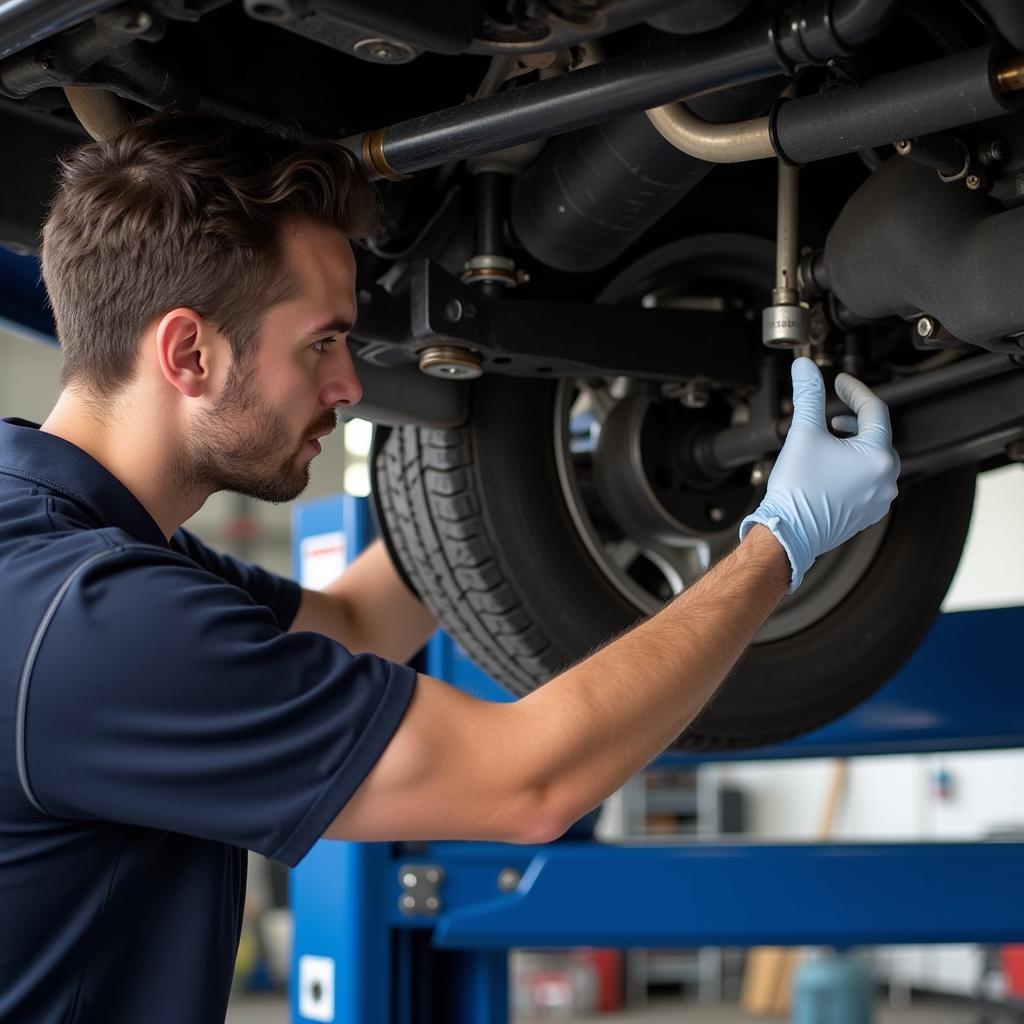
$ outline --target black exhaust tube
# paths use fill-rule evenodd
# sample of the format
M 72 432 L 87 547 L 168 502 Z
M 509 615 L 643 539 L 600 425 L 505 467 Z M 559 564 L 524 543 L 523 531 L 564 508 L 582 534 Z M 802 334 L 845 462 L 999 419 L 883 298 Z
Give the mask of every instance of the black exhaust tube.
M 511 226 L 531 256 L 557 269 L 574 272 L 590 271 L 609 265 L 699 183 L 715 165 L 683 153 L 663 138 L 644 113 L 638 113 L 553 139 L 542 155 L 517 182 L 511 209 Z M 777 78 L 699 97 L 687 104 L 702 119 L 722 123 L 764 114 L 785 86 L 785 78 Z
M 778 156 L 792 164 L 799 165 L 999 116 L 1020 107 L 1021 93 L 1005 93 L 997 86 L 998 50 L 992 47 L 982 47 L 873 78 L 863 85 L 834 89 L 779 104 L 772 117 L 772 138 Z
M 614 58 L 605 62 L 409 120 L 344 141 L 354 151 L 370 174 L 392 178 L 584 127 L 676 100 L 792 72 L 800 66 L 823 63 L 844 53 L 870 31 L 880 29 L 895 0 L 806 0 L 799 4 L 667 46 Z M 836 26 L 843 26 L 843 38 L 838 35 Z

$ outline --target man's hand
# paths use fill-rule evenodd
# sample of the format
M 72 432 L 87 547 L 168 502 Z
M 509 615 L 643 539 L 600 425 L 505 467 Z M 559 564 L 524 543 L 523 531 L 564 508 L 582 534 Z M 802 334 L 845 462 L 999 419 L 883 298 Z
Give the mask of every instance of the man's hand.
M 794 412 L 791 429 L 767 484 L 767 492 L 759 507 L 740 526 L 741 540 L 756 523 L 766 526 L 784 547 L 792 569 L 789 593 L 795 591 L 815 559 L 884 517 L 897 493 L 900 460 L 893 446 L 888 407 L 864 383 L 845 373 L 836 378 L 836 393 L 856 414 L 833 419 L 834 427 L 857 435 L 843 440 L 830 434 L 825 422 L 825 390 L 820 371 L 809 358 L 797 358 L 792 366 Z

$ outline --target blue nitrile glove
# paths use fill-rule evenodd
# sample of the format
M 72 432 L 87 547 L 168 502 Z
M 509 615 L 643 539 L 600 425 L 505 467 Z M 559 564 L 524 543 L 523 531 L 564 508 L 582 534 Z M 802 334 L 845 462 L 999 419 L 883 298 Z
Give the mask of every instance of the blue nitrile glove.
M 788 593 L 793 593 L 816 558 L 883 518 L 897 493 L 896 481 L 900 471 L 900 460 L 893 447 L 889 413 L 885 403 L 860 381 L 844 372 L 835 379 L 837 396 L 853 410 L 855 416 L 833 417 L 834 428 L 857 435 L 843 440 L 831 435 L 825 423 L 825 388 L 818 367 L 809 359 L 800 357 L 792 363 L 794 413 L 790 431 L 768 481 L 766 494 L 759 507 L 740 524 L 741 541 L 755 524 L 765 525 L 779 541 L 790 559 L 792 575 Z

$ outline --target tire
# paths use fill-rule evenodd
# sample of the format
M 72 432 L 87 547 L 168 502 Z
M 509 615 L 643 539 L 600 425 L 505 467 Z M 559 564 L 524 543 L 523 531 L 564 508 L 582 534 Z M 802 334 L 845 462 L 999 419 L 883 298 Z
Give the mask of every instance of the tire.
M 638 610 L 612 587 L 586 550 L 561 498 L 551 446 L 540 427 L 550 421 L 553 385 L 509 380 L 481 381 L 469 426 L 452 431 L 405 427 L 381 430 L 375 458 L 376 493 L 391 547 L 419 594 L 451 634 L 486 672 L 514 694 L 524 695 L 639 619 Z M 870 566 L 849 596 L 814 626 L 782 639 L 753 646 L 700 717 L 677 741 L 677 749 L 738 749 L 780 741 L 827 723 L 867 697 L 892 675 L 921 642 L 934 619 L 957 566 L 972 511 L 975 473 L 968 467 L 905 488 L 890 513 L 887 530 Z M 642 666 L 638 666 L 637 686 L 643 685 Z
M 475 382 L 467 424 L 456 429 L 378 428 L 371 456 L 376 508 L 390 551 L 409 581 L 444 626 L 482 668 L 514 695 L 526 694 L 650 612 L 602 566 L 563 485 L 553 428 L 560 402 L 558 382 L 490 376 Z M 959 562 L 973 507 L 975 468 L 966 467 L 902 488 L 885 521 L 818 563 L 793 601 L 804 600 L 803 609 L 779 611 L 697 720 L 675 743 L 677 749 L 730 750 L 777 742 L 821 726 L 865 699 L 892 675 L 920 644 L 934 619 Z M 713 263 L 733 269 L 732 285 L 748 290 L 772 264 L 763 242 L 735 236 L 706 236 L 677 243 L 642 258 L 603 293 L 613 301 L 631 301 L 668 266 L 673 275 L 705 275 Z M 851 576 L 849 549 L 861 545 Z M 637 686 L 643 685 L 643 665 L 637 666 Z

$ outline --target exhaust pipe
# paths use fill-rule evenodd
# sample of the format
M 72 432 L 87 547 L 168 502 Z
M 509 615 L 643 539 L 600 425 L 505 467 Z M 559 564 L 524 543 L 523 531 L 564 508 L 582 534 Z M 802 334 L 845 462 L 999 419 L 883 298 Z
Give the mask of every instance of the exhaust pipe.
M 343 140 L 372 176 L 396 179 L 417 171 L 585 127 L 682 98 L 733 87 L 783 74 L 792 75 L 800 66 L 819 65 L 851 51 L 884 27 L 895 0 L 836 0 L 835 5 L 808 1 L 659 49 L 631 53 L 548 80 L 541 81 Z

